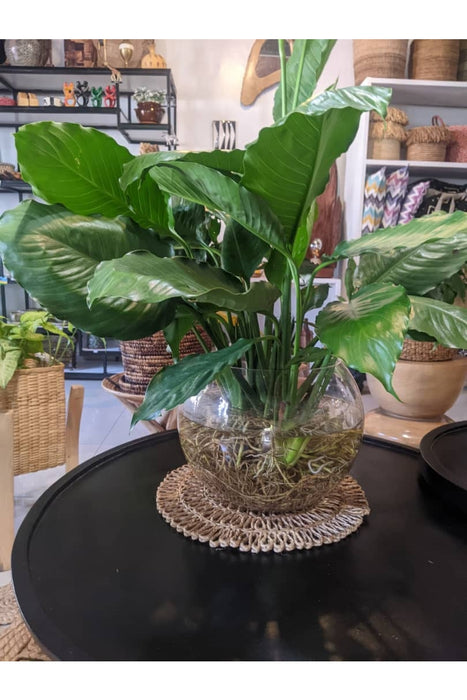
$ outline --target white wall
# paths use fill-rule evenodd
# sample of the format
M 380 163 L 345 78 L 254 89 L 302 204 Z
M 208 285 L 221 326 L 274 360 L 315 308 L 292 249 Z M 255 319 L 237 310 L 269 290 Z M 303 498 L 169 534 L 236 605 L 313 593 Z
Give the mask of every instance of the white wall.
M 243 77 L 253 41 L 243 39 L 215 40 L 170 39 L 156 41 L 156 51 L 165 57 L 168 67 L 172 70 L 177 91 L 177 132 L 180 150 L 212 150 L 212 120 L 228 119 L 237 121 L 237 146 L 242 148 L 256 137 L 261 128 L 272 123 L 272 111 L 275 86 L 262 93 L 252 105 L 247 107 L 241 105 L 240 98 Z M 338 87 L 353 85 L 352 40 L 339 40 L 333 50 L 318 85 L 318 91 L 326 88 L 338 78 Z

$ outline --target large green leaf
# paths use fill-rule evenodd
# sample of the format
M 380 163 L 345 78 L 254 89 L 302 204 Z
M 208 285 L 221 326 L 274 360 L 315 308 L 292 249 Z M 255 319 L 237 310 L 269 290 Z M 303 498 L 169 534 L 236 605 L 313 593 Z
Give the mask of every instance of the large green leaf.
M 124 167 L 120 182 L 122 189 L 126 190 L 131 184 L 140 180 L 150 168 L 163 162 L 178 161 L 196 162 L 223 172 L 243 173 L 243 165 L 244 151 L 237 149 L 230 151 L 215 150 L 211 152 L 160 151 L 155 153 L 145 154 L 128 162 Z
M 224 233 L 222 243 L 221 253 L 222 267 L 228 272 L 242 278 L 249 280 L 251 276 L 263 259 L 270 251 L 270 247 L 258 237 L 254 236 L 237 222 L 233 220 L 227 224 Z
M 328 180 L 331 166 L 340 155 L 345 152 L 355 137 L 362 112 L 372 110 L 384 113 L 392 91 L 385 88 L 367 87 L 352 87 L 343 89 L 327 91 L 314 100 L 304 103 L 298 110 L 276 125 L 262 129 L 256 142 L 247 146 L 244 161 L 244 174 L 241 181 L 243 185 L 266 200 L 281 222 L 289 241 L 300 227 L 305 228 L 309 210 L 315 198 L 322 193 Z
M 89 283 L 89 303 L 93 304 L 96 299 L 117 297 L 150 304 L 156 304 L 167 299 L 180 297 L 187 300 L 212 304 L 222 309 L 253 312 L 270 310 L 279 295 L 279 291 L 268 283 L 255 283 L 247 291 L 236 277 L 210 265 L 179 257 L 169 258 L 159 258 L 149 253 L 129 253 L 121 258 L 102 262 L 97 268 L 93 278 Z
M 453 251 L 459 245 L 465 245 L 465 239 L 467 235 L 467 212 L 457 211 L 451 214 L 445 213 L 434 213 L 424 217 L 412 219 L 409 223 L 379 230 L 350 241 L 341 241 L 336 247 L 332 257 L 336 259 L 359 256 L 368 253 L 391 254 L 398 249 L 404 249 L 415 248 L 430 241 L 441 240 L 450 240 Z
M 309 39 L 295 39 L 292 53 L 286 64 L 286 82 L 285 86 L 286 100 L 286 113 L 292 110 L 292 105 L 298 105 L 311 97 L 316 87 L 317 82 L 335 44 L 335 40 Z M 282 93 L 280 87 L 275 92 L 273 114 L 274 121 L 278 120 L 283 116 Z
M 386 389 L 393 394 L 392 376 L 396 362 L 400 354 L 409 319 L 410 303 L 404 289 L 400 286 L 373 284 L 353 296 L 350 301 L 339 301 L 328 304 L 318 315 L 316 321 L 316 332 L 322 342 L 335 354 L 350 366 L 364 373 L 368 372 L 378 378 Z
M 227 367 L 235 364 L 253 344 L 253 340 L 240 339 L 229 347 L 203 355 L 188 356 L 174 365 L 166 367 L 156 374 L 151 381 L 147 389 L 144 401 L 134 414 L 132 420 L 132 426 L 140 420 L 150 420 L 157 417 L 164 410 L 169 410 L 179 405 L 192 396 L 196 395 L 220 374 Z
M 467 309 L 440 301 L 425 297 L 409 296 L 412 307 L 412 312 L 409 323 L 409 328 L 430 335 L 443 345 L 454 348 L 467 349 Z
M 170 193 L 188 200 L 201 204 L 210 210 L 233 219 L 249 231 L 285 255 L 289 254 L 281 224 L 266 202 L 252 192 L 218 171 L 197 163 L 177 162 L 167 164 L 161 164 L 152 168 L 149 172 L 150 176 L 154 178 L 160 188 Z
M 423 295 L 454 274 L 467 259 L 467 231 L 456 233 L 450 236 L 428 241 L 414 248 L 399 250 L 387 255 L 368 254 L 369 260 L 365 261 L 366 255 L 361 256 L 358 273 L 358 279 L 361 284 L 382 283 L 391 283 L 403 285 L 409 294 Z
M 73 214 L 58 205 L 46 205 L 29 199 L 13 210 L 5 212 L 0 219 L 0 251 L 8 268 L 13 272 L 17 281 L 43 306 L 59 318 L 72 322 L 74 326 L 97 335 L 128 339 L 143 337 L 163 328 L 173 317 L 176 301 L 158 306 L 152 306 L 123 299 L 99 300 L 90 312 L 86 302 L 87 285 L 100 261 L 124 255 L 134 249 L 146 249 L 160 255 L 170 254 L 170 247 L 149 232 L 142 231 L 130 220 L 122 218 L 111 219 L 85 217 Z
M 117 144 L 115 140 L 98 130 L 71 123 L 37 122 L 20 127 L 15 137 L 19 165 L 23 179 L 31 184 L 34 193 L 51 204 L 60 203 L 74 213 L 86 215 L 99 214 L 108 217 L 130 214 L 125 195 L 119 184 L 119 179 L 123 171 L 123 165 L 134 158 L 126 148 Z

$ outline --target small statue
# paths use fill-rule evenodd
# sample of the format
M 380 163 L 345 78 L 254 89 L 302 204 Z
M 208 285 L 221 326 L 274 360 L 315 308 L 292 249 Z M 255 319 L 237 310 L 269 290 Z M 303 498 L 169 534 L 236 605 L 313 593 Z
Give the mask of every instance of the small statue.
M 88 81 L 82 81 L 84 82 L 77 81 L 76 86 L 74 92 L 76 99 L 77 105 L 83 107 L 87 107 L 90 98 L 91 92 L 90 87 L 89 89 Z
M 106 85 L 104 92 L 104 103 L 105 107 L 114 108 L 116 104 L 116 85 Z
M 98 107 L 99 109 L 102 105 L 103 94 L 103 90 L 102 86 L 98 86 L 100 87 L 92 87 L 91 90 L 91 103 L 93 107 Z
M 321 264 L 321 260 L 320 256 L 323 245 L 321 239 L 317 238 L 312 240 L 309 249 L 310 254 L 309 257 L 310 262 L 317 265 Z
M 76 107 L 76 98 L 74 92 L 74 83 L 70 82 L 71 83 L 63 82 L 64 103 L 65 107 Z

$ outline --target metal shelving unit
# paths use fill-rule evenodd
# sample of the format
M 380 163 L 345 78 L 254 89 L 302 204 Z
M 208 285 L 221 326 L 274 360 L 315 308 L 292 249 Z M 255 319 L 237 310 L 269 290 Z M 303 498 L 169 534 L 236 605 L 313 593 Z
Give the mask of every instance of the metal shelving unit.
M 171 69 L 119 69 L 122 79 L 121 83 L 116 83 L 116 107 L 72 106 L 36 106 L 0 105 L 0 129 L 9 129 L 15 131 L 24 124 L 46 119 L 63 122 L 72 121 L 101 130 L 119 131 L 128 143 L 135 144 L 143 140 L 172 150 L 176 150 L 177 106 L 176 90 Z M 18 92 L 33 93 L 41 102 L 45 96 L 63 98 L 63 82 L 87 81 L 90 88 L 111 85 L 111 72 L 106 68 L 29 67 L 25 66 L 0 66 L 0 96 L 12 97 L 17 102 Z M 76 349 L 83 360 L 83 372 L 76 368 L 65 373 L 65 377 L 79 380 L 88 379 L 101 379 L 117 371 L 107 366 L 120 356 L 120 348 L 112 345 L 104 348 L 88 348 L 86 340 L 88 334 L 79 332 Z M 132 97 L 134 90 L 142 86 L 166 91 L 165 113 L 161 124 L 140 124 L 134 113 L 136 105 Z M 3 178 L 0 182 L 0 193 L 16 194 L 21 202 L 25 196 L 32 196 L 31 186 L 21 180 Z M 7 316 L 7 287 L 18 284 L 13 279 L 6 279 L 6 284 L 0 284 L 0 297 L 1 315 Z M 31 299 L 24 290 L 24 309 L 31 309 Z M 0 281 L 4 275 L 4 268 L 0 258 Z M 103 371 L 96 371 L 96 366 L 92 367 L 94 358 Z

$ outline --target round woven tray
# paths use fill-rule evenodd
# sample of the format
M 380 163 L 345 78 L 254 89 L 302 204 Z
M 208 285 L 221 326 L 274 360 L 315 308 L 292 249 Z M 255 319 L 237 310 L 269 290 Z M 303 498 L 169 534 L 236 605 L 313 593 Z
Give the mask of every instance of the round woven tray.
M 345 477 L 333 492 L 311 511 L 275 514 L 254 512 L 232 508 L 215 497 L 201 480 L 196 470 L 184 465 L 168 473 L 158 488 L 156 496 L 157 509 L 169 525 L 188 538 L 209 544 L 212 548 L 232 548 L 251 553 L 270 552 L 280 553 L 295 550 L 302 550 L 337 542 L 356 531 L 370 511 L 364 492 L 355 480 L 349 476 Z
M 0 587 L 0 661 L 50 661 L 51 659 L 45 654 L 32 637 L 23 620 L 18 606 L 13 588 L 11 584 Z

